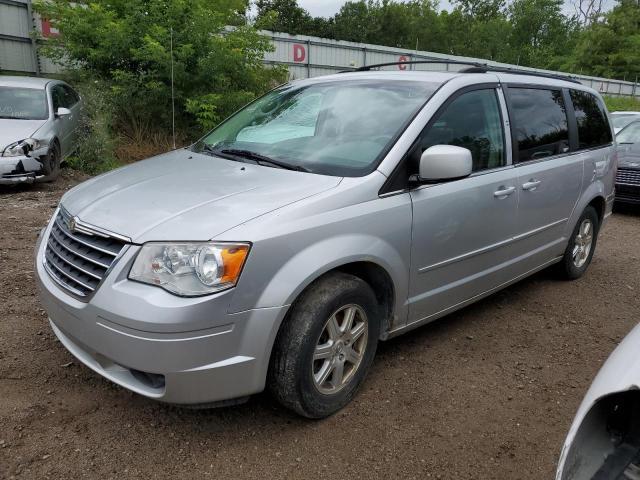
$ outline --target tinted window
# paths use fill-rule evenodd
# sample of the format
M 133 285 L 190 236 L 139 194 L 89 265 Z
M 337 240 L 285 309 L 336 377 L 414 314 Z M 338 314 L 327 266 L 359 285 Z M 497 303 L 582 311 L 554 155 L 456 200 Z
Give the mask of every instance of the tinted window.
M 574 107 L 578 128 L 578 140 L 580 149 L 590 148 L 599 146 L 606 145 L 612 142 L 612 136 L 606 113 L 604 107 L 598 99 L 591 93 L 575 90 L 571 90 L 570 95 Z
M 55 112 L 59 107 L 70 108 L 78 102 L 79 98 L 75 91 L 68 87 L 63 85 L 55 85 L 52 89 L 52 98 Z
M 461 95 L 451 103 L 422 136 L 419 154 L 416 159 L 416 164 L 421 153 L 428 148 L 435 145 L 455 145 L 469 149 L 472 154 L 474 171 L 499 167 L 505 165 L 504 145 L 503 131 L 499 105 L 495 90 L 490 89 L 472 91 Z
M 54 113 L 58 111 L 56 110 L 61 107 L 68 108 L 66 104 L 66 97 L 64 89 L 59 85 L 54 85 L 51 91 L 52 99 L 54 109 Z
M 67 86 L 63 86 L 65 98 L 65 101 L 69 107 L 73 106 L 74 105 L 79 101 L 79 97 L 78 95 L 74 90 Z
M 567 114 L 561 90 L 517 88 L 509 88 L 513 126 L 518 149 L 518 161 L 522 162 L 564 153 L 569 151 L 569 138 Z

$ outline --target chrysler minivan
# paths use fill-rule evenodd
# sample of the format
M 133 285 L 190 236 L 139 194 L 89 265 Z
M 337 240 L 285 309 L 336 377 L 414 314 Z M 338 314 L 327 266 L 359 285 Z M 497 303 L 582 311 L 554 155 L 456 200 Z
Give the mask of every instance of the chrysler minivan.
M 292 82 L 275 89 L 243 108 L 193 145 L 115 170 L 80 184 L 65 194 L 37 244 L 36 266 L 41 298 L 57 338 L 77 359 L 111 381 L 147 397 L 169 403 L 202 406 L 228 405 L 267 389 L 285 406 L 310 419 L 328 416 L 344 406 L 354 397 L 373 361 L 377 344 L 444 316 L 552 264 L 568 280 L 583 276 L 594 253 L 599 231 L 613 206 L 616 159 L 608 113 L 598 93 L 569 79 L 474 67 L 457 72 L 375 71 L 368 69 Z

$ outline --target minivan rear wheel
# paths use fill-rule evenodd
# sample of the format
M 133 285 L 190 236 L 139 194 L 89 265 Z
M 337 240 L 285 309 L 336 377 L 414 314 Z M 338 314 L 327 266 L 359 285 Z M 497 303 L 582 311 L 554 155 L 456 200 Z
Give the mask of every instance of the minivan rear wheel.
M 584 211 L 577 223 L 575 227 L 566 249 L 562 260 L 559 265 L 559 272 L 564 278 L 572 280 L 579 278 L 585 273 L 592 259 L 595 250 L 599 228 L 599 217 L 596 211 L 592 206 L 588 206 Z
M 375 296 L 370 286 L 360 278 L 340 272 L 325 275 L 309 287 L 293 305 L 277 336 L 269 368 L 268 388 L 281 404 L 308 418 L 325 418 L 348 404 L 357 392 L 373 361 L 380 332 L 380 313 Z

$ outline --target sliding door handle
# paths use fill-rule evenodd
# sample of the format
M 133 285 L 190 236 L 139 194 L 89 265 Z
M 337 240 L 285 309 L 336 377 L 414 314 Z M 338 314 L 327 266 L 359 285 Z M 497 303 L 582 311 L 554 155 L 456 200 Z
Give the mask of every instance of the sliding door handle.
M 536 189 L 541 183 L 541 181 L 539 180 L 530 180 L 522 185 L 523 190 L 531 191 Z
M 498 190 L 493 193 L 494 197 L 499 198 L 505 198 L 515 192 L 516 188 L 512 186 L 510 187 L 502 187 Z

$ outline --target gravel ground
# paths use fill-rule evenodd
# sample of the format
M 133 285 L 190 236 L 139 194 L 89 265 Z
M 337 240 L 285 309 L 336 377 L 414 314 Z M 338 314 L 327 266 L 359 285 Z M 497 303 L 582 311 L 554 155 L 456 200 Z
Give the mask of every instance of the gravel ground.
M 36 235 L 52 212 L 61 194 L 81 177 L 66 172 L 56 184 L 0 190 L 0 290 L 3 296 L 0 321 L 0 478 L 98 478 L 102 479 L 151 478 L 331 478 L 552 479 L 562 441 L 583 395 L 603 361 L 635 323 L 640 307 L 640 255 L 636 247 L 640 230 L 640 209 L 616 212 L 602 233 L 594 260 L 586 276 L 575 282 L 560 282 L 544 271 L 451 316 L 381 345 L 371 373 L 354 402 L 337 415 L 322 421 L 305 421 L 284 410 L 265 394 L 256 396 L 243 406 L 207 411 L 191 411 L 164 406 L 116 387 L 76 362 L 54 338 L 35 292 L 32 250 Z

